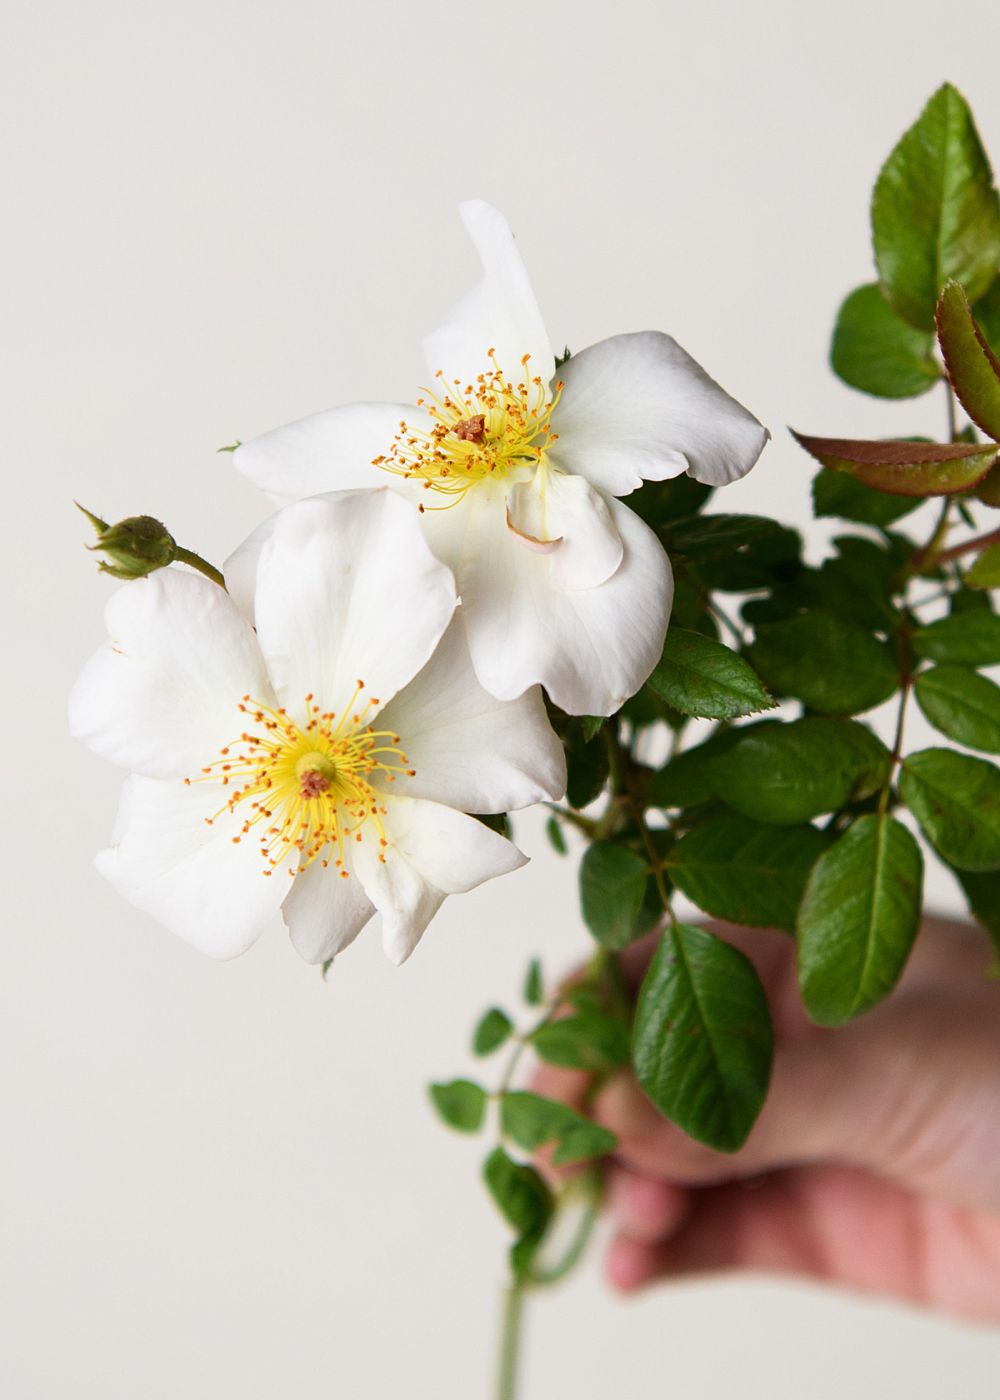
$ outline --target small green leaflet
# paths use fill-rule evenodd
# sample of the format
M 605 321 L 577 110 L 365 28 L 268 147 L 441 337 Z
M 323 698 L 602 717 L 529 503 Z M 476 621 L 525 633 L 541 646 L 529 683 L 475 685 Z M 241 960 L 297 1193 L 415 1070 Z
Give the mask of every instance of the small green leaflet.
M 530 1268 L 531 1260 L 551 1218 L 554 1207 L 552 1193 L 537 1170 L 528 1164 L 516 1162 L 502 1148 L 498 1147 L 487 1157 L 483 1167 L 484 1180 L 502 1215 L 518 1236 L 511 1250 L 511 1261 L 516 1276 L 523 1277 Z
M 903 970 L 920 924 L 923 860 L 914 836 L 892 816 L 871 814 L 860 817 L 818 861 L 809 878 L 798 919 L 798 968 L 803 1001 L 812 1019 L 820 1025 L 838 1025 L 866 1011 L 891 992 Z
M 965 583 L 970 587 L 987 590 L 1000 587 L 1000 543 L 987 549 L 981 553 L 965 576 Z
M 716 719 L 729 719 L 772 708 L 775 703 L 748 663 L 722 644 L 699 633 L 672 626 L 668 631 L 662 656 L 648 681 L 651 688 L 665 701 L 683 714 Z
M 522 991 L 523 1000 L 530 1006 L 541 1005 L 544 995 L 542 969 L 539 959 L 533 959 L 530 964 L 526 973 Z
M 586 1009 L 571 1015 L 548 1021 L 533 1034 L 530 1041 L 539 1058 L 562 1067 L 601 1071 L 616 1068 L 629 1061 L 629 1031 L 625 1022 L 598 1010 Z
M 975 667 L 1000 664 L 1000 617 L 987 610 L 955 613 L 916 631 L 912 638 L 913 649 L 918 656 L 941 663 L 954 663 Z
M 895 312 L 876 283 L 859 287 L 846 298 L 839 311 L 831 345 L 830 360 L 835 373 L 850 386 L 872 395 L 893 399 L 917 396 L 927 391 L 941 375 L 933 354 L 933 337 L 929 331 L 916 330 Z
M 462 1132 L 475 1133 L 482 1127 L 487 1101 L 486 1092 L 476 1083 L 461 1078 L 453 1081 L 430 1084 L 429 1091 L 434 1106 L 445 1123 Z
M 903 763 L 899 781 L 900 794 L 931 844 L 947 862 L 964 871 L 988 871 L 1000 869 L 1000 770 L 992 763 L 945 749 L 930 748 L 908 756 Z
M 820 714 L 857 714 L 876 707 L 896 691 L 899 680 L 896 664 L 888 647 L 864 628 L 841 617 L 817 611 L 758 626 L 750 657 L 763 678 L 777 694 L 793 696 Z
M 701 928 L 677 923 L 664 936 L 644 979 L 637 1004 L 633 1051 L 635 1070 L 640 1086 L 662 1113 L 693 1137 L 720 1151 L 734 1151 L 742 1146 L 763 1104 L 770 1076 L 774 1038 L 766 996 L 751 962 L 735 948 Z
M 812 489 L 814 512 L 818 517 L 834 517 L 883 528 L 895 522 L 919 507 L 920 499 L 884 493 L 867 486 L 848 473 L 821 469 L 814 478 Z
M 1000 753 L 1000 687 L 970 668 L 954 664 L 941 664 L 919 674 L 914 685 L 915 694 L 925 716 L 938 730 L 957 743 L 988 753 Z
M 509 1091 L 502 1096 L 500 1108 L 502 1131 L 520 1147 L 532 1153 L 547 1143 L 557 1143 L 552 1159 L 554 1165 L 570 1165 L 606 1155 L 615 1149 L 617 1142 L 615 1134 L 577 1113 L 562 1103 L 525 1091 Z
M 510 1019 L 500 1008 L 491 1008 L 482 1017 L 476 1027 L 473 1038 L 473 1052 L 478 1056 L 487 1056 L 500 1047 L 509 1037 L 514 1028 Z
M 615 950 L 622 948 L 649 930 L 655 921 L 655 915 L 644 914 L 643 908 L 649 874 L 649 861 L 628 848 L 609 841 L 593 843 L 585 852 L 580 868 L 580 893 L 583 918 L 592 935 L 605 948 Z

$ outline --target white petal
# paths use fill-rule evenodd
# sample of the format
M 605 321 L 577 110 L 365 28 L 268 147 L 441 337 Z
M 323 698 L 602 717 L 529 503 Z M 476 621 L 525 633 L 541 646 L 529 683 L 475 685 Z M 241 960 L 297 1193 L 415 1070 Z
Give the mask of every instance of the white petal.
M 276 691 L 293 716 L 301 713 L 305 696 L 313 692 L 323 707 L 338 711 L 351 700 L 358 678 L 364 682 L 362 701 L 373 701 L 372 715 L 423 667 L 446 628 L 457 603 L 451 572 L 434 558 L 423 537 L 416 509 L 386 488 L 374 491 L 343 492 L 302 501 L 280 512 L 259 559 L 255 608 L 258 636 Z
M 69 699 L 69 730 L 110 761 L 154 778 L 190 776 L 216 757 L 217 750 L 240 733 L 245 724 L 236 707 L 246 692 L 267 705 L 274 699 L 253 630 L 223 589 L 197 574 L 170 567 L 124 585 L 110 598 L 105 614 L 109 639 L 84 668 Z
M 388 956 L 399 964 L 407 958 L 447 894 L 467 892 L 485 881 L 523 866 L 527 858 L 511 843 L 480 822 L 437 803 L 400 797 L 389 802 L 384 824 L 388 845 L 382 852 L 378 842 L 367 837 L 354 848 L 354 867 L 366 893 L 382 915 L 383 945 Z
M 485 688 L 501 698 L 513 698 L 532 684 L 541 683 L 558 706 L 571 714 L 609 715 L 641 687 L 660 657 L 674 588 L 669 562 L 656 536 L 631 510 L 613 498 L 607 503 L 624 547 L 623 561 L 613 576 L 595 588 L 571 591 L 557 589 L 549 573 L 549 559 L 524 551 L 504 527 L 500 494 L 478 486 L 465 501 L 469 524 L 463 552 L 456 573 L 463 602 L 461 610 L 476 672 Z
M 582 589 L 599 585 L 617 570 L 623 558 L 623 545 L 604 497 L 583 478 L 550 469 L 536 471 L 530 480 L 515 484 L 507 496 L 507 524 L 521 543 L 532 550 L 544 541 L 549 547 L 539 551 L 550 554 L 550 573 L 554 584 L 561 589 Z
M 239 820 L 227 812 L 207 827 L 205 819 L 217 813 L 224 790 L 216 783 L 191 784 L 132 776 L 124 784 L 111 847 L 97 855 L 97 868 L 130 903 L 150 914 L 184 940 L 213 957 L 226 960 L 244 952 L 256 941 L 289 891 L 290 877 L 280 870 L 266 877 L 256 841 L 246 838 L 235 845 L 232 834 L 239 834 Z
M 315 964 L 323 963 L 348 947 L 375 912 L 356 875 L 351 872 L 345 877 L 331 866 L 326 869 L 317 858 L 290 881 L 291 888 L 282 906 L 282 913 L 295 949 L 305 961 Z
M 553 416 L 553 427 L 558 436 L 550 457 L 567 471 L 579 473 L 604 490 L 620 497 L 637 488 L 643 480 L 665 480 L 686 471 L 697 480 L 719 487 L 744 476 L 756 462 L 770 434 L 754 417 L 730 396 L 669 336 L 656 331 L 617 336 L 600 342 L 571 357 L 558 371 L 565 388 Z
M 223 569 L 227 589 L 231 598 L 243 615 L 252 625 L 254 621 L 254 607 L 257 579 L 257 569 L 262 549 L 273 533 L 276 513 L 264 519 L 226 560 Z
M 381 722 L 398 733 L 416 777 L 397 777 L 393 793 L 440 802 L 465 812 L 494 813 L 521 809 L 543 800 L 559 800 L 566 788 L 565 754 L 549 723 L 539 688 L 533 687 L 515 701 L 499 701 L 482 688 L 474 673 L 462 623 L 456 617 L 424 670 L 388 705 Z
M 494 348 L 499 365 L 511 382 L 517 384 L 522 376 L 522 356 L 530 355 L 529 372 L 547 384 L 554 373 L 555 359 L 527 273 L 508 224 L 499 211 L 480 199 L 462 203 L 459 213 L 482 261 L 484 277 L 455 304 L 443 325 L 424 340 L 424 352 L 430 374 L 443 370 L 447 379 L 458 378 L 467 383 L 489 368 L 488 350 Z
M 382 484 L 383 478 L 372 460 L 388 451 L 402 421 L 424 420 L 413 405 L 386 403 L 356 403 L 323 411 L 260 435 L 237 448 L 233 455 L 235 467 L 280 504 L 325 492 Z

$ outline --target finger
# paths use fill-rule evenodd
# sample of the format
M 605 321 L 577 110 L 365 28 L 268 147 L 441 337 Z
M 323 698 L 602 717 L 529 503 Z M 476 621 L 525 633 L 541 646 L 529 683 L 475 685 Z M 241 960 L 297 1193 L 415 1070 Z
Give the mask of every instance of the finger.
M 608 1170 L 606 1178 L 605 1207 L 618 1234 L 643 1243 L 661 1243 L 673 1236 L 680 1227 L 690 1208 L 690 1192 L 660 1179 L 642 1176 L 612 1165 Z
M 920 1198 L 866 1173 L 829 1167 L 779 1174 L 753 1188 L 741 1183 L 703 1192 L 684 1227 L 667 1243 L 649 1244 L 621 1235 L 613 1241 L 605 1267 L 611 1285 L 629 1292 L 652 1281 L 735 1270 L 798 1275 L 941 1307 L 971 1317 L 995 1317 L 1000 1307 L 997 1269 L 1000 1240 L 984 1249 L 985 1230 L 966 1212 Z

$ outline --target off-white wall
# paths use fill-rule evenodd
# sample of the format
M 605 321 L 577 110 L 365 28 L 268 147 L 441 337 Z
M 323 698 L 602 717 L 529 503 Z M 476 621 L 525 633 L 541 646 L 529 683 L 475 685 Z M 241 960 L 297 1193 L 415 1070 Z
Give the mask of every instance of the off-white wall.
M 11 1400 L 258 1400 L 342 1397 L 472 1400 L 487 1393 L 503 1236 L 475 1181 L 475 1149 L 441 1132 L 424 1106 L 425 1081 L 461 1070 L 468 1025 L 481 1006 L 516 987 L 531 952 L 556 970 L 583 947 L 570 867 L 549 856 L 532 819 L 517 824 L 534 865 L 446 908 L 410 965 L 395 971 L 366 935 L 325 984 L 294 957 L 280 928 L 240 963 L 213 965 L 119 901 L 90 866 L 111 825 L 118 776 L 65 737 L 64 699 L 73 674 L 101 637 L 100 608 L 110 589 L 83 554 L 73 495 L 113 518 L 139 510 L 161 515 L 184 541 L 218 559 L 258 520 L 263 504 L 214 448 L 343 399 L 409 396 L 419 371 L 417 341 L 475 272 L 453 205 L 476 193 L 500 203 L 516 227 L 554 337 L 577 348 L 620 329 L 668 328 L 776 431 L 763 464 L 726 505 L 805 517 L 809 465 L 781 431 L 788 422 L 819 432 L 937 430 L 941 403 L 892 408 L 850 394 L 825 369 L 825 338 L 840 295 L 869 276 L 865 199 L 881 157 L 944 76 L 965 87 L 994 151 L 1000 151 L 996 5 L 668 3 L 367 3 L 7 0 L 2 41 L 2 364 L 6 674 L 3 735 L 5 906 L 0 1063 L 4 1064 L 0 1392 Z M 528 1400 L 600 1396 L 880 1398 L 994 1397 L 1000 1338 L 900 1309 L 760 1283 L 688 1285 L 625 1305 L 607 1298 L 593 1268 L 531 1317 Z

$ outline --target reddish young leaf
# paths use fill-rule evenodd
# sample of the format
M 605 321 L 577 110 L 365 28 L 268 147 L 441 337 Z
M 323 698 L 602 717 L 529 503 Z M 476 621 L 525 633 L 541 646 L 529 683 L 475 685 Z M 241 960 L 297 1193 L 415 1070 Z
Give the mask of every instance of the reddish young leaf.
M 972 313 L 964 290 L 954 281 L 945 287 L 938 302 L 936 315 L 938 338 L 950 381 L 957 396 L 972 420 L 994 441 L 1000 440 L 1000 366 Z
M 951 494 L 970 490 L 986 475 L 997 458 L 997 444 L 945 444 L 919 443 L 895 440 L 879 441 L 812 437 L 790 430 L 800 445 L 827 468 L 848 473 L 866 485 L 890 494 L 919 497 Z

